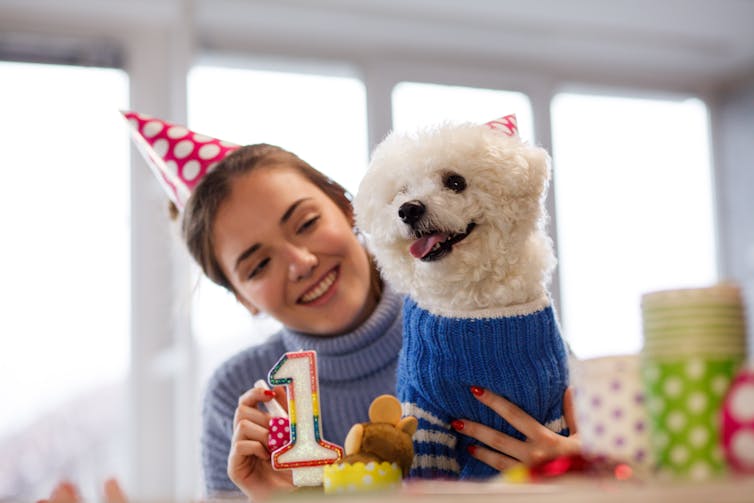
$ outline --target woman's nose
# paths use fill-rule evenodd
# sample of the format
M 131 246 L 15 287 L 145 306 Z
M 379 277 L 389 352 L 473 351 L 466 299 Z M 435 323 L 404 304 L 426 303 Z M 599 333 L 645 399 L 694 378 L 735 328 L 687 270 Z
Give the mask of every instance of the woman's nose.
M 304 247 L 291 247 L 289 251 L 289 279 L 292 281 L 300 281 L 311 276 L 318 263 L 317 257 Z

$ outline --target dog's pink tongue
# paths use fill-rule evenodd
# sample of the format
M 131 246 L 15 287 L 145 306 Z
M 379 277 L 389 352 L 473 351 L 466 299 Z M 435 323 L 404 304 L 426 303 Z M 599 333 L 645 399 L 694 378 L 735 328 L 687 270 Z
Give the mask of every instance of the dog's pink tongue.
M 428 254 L 436 244 L 445 241 L 448 237 L 448 233 L 436 233 L 418 239 L 411 244 L 409 252 L 416 258 L 422 258 Z

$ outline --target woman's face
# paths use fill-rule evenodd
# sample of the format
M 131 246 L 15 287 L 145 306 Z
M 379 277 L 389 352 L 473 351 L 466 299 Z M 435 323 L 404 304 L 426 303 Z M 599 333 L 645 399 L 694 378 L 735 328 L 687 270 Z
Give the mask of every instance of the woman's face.
M 214 251 L 222 269 L 234 288 L 238 300 L 252 312 L 261 311 L 272 316 L 291 329 L 319 335 L 333 335 L 347 331 L 359 324 L 371 313 L 377 301 L 370 296 L 370 266 L 366 252 L 354 234 L 348 219 L 336 204 L 311 182 L 293 169 L 280 166 L 270 166 L 256 169 L 234 180 L 230 196 L 220 205 L 213 227 Z

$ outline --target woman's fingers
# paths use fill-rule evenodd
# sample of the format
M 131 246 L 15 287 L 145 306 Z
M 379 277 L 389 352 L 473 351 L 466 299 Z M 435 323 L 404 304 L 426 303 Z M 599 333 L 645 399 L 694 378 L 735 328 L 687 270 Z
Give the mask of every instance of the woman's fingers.
M 492 409 L 528 439 L 532 438 L 543 433 L 543 431 L 550 432 L 537 421 L 517 406 L 503 397 L 485 389 L 473 387 L 472 392 L 478 400 Z
M 77 503 L 81 501 L 76 486 L 71 483 L 66 481 L 62 481 L 55 487 L 49 499 L 50 503 Z
M 489 452 L 482 451 L 484 459 L 473 452 L 479 446 L 471 446 L 470 453 L 475 457 L 486 462 L 486 459 L 496 459 L 495 463 L 490 465 L 498 469 L 503 464 L 509 467 L 511 463 L 521 462 L 527 465 L 535 465 L 550 458 L 558 441 L 549 438 L 548 431 L 533 440 L 522 441 L 516 438 L 479 423 L 467 420 L 454 422 L 454 426 L 463 425 L 458 431 L 477 440 L 492 449 L 484 449 Z M 493 457 L 494 452 L 501 454 L 502 458 Z
M 473 438 L 512 459 L 519 460 L 525 455 L 526 446 L 524 442 L 480 423 L 468 420 L 455 421 L 451 424 L 455 429 L 465 435 Z
M 232 444 L 230 456 L 247 457 L 251 456 L 263 459 L 268 459 L 269 455 L 267 451 L 260 442 L 249 440 L 240 440 Z
M 237 485 L 256 471 L 258 466 L 257 463 L 260 460 L 269 460 L 269 454 L 266 448 L 268 431 L 259 425 L 247 420 L 241 420 L 236 426 L 231 441 L 231 446 L 228 458 L 227 467 L 227 472 L 229 476 Z
M 274 394 L 270 391 L 258 387 L 254 387 L 249 389 L 240 396 L 238 400 L 235 417 L 234 419 L 239 419 L 239 411 L 243 412 L 252 409 L 259 411 L 257 407 L 260 402 L 265 402 L 271 399 Z
M 519 464 L 519 461 L 506 455 L 486 448 L 481 446 L 470 446 L 469 450 L 469 454 L 473 457 L 494 468 L 499 471 L 503 471 L 515 465 Z
M 288 403 L 287 399 L 286 386 L 277 386 L 273 388 L 274 396 L 275 400 L 281 405 L 281 408 L 287 412 Z
M 259 403 L 268 403 L 274 400 L 280 405 L 279 409 L 287 410 L 287 403 L 285 387 L 280 386 L 270 390 L 259 387 L 252 387 L 239 397 L 237 407 L 234 416 L 234 425 L 238 424 L 239 420 L 246 419 L 262 425 L 267 425 L 271 415 L 258 408 Z
M 234 425 L 238 425 L 240 421 L 247 420 L 260 425 L 267 425 L 270 419 L 270 415 L 256 408 L 245 405 L 238 405 L 234 414 Z
M 564 394 L 563 401 L 564 415 L 567 427 L 568 427 L 570 435 L 575 435 L 578 431 L 577 422 L 576 422 L 572 388 L 568 387 Z
M 106 503 L 128 503 L 127 497 L 122 489 L 116 479 L 111 478 L 106 480 L 104 484 L 104 489 L 105 499 Z
M 255 387 L 248 390 L 239 397 L 237 407 L 234 414 L 234 425 L 236 425 L 242 420 L 248 420 L 263 426 L 268 424 L 270 417 L 268 413 L 258 408 L 258 404 L 268 402 L 275 398 L 275 391 L 267 390 L 257 387 Z
M 36 503 L 80 503 L 82 500 L 75 485 L 66 481 L 64 481 L 57 484 L 52 493 L 49 499 L 40 500 Z M 104 494 L 106 503 L 129 503 L 125 494 L 116 480 L 111 478 L 104 481 Z
M 258 443 L 262 449 L 259 453 L 259 457 L 266 459 L 270 458 L 266 448 L 269 432 L 267 428 L 248 420 L 243 419 L 237 424 L 232 437 L 232 446 L 241 441 L 252 441 Z
M 476 398 L 497 413 L 514 428 L 524 435 L 525 442 L 489 427 L 472 421 L 459 419 L 451 423 L 454 429 L 483 443 L 488 449 L 477 447 L 473 456 L 498 469 L 503 466 L 510 466 L 511 462 L 519 461 L 530 466 L 536 465 L 563 455 L 570 455 L 579 452 L 580 446 L 577 434 L 566 437 L 553 432 L 510 401 L 490 391 L 474 387 L 472 391 Z M 568 426 L 575 425 L 573 403 L 569 389 L 564 396 L 564 414 Z
M 230 448 L 230 461 L 229 465 L 236 464 L 232 462 L 234 461 L 237 463 L 249 457 L 253 457 L 263 459 L 269 459 L 270 456 L 265 448 L 260 443 L 255 440 L 240 440 L 233 443 Z

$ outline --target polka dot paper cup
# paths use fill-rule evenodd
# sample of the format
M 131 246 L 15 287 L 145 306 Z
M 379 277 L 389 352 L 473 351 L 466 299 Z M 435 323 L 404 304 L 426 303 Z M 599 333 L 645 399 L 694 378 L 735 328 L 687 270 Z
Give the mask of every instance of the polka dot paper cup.
M 657 360 L 644 360 L 642 371 L 647 398 L 647 408 L 649 412 L 652 451 L 662 475 L 699 480 L 704 480 L 723 473 L 726 467 L 722 449 L 720 428 L 722 403 L 733 377 L 741 362 L 739 358 L 714 359 L 691 357 L 677 361 Z
M 343 494 L 389 490 L 399 488 L 402 480 L 402 472 L 396 463 L 383 462 L 379 463 L 373 462 L 364 463 L 360 462 L 351 463 L 343 462 L 323 466 L 323 484 L 325 494 Z
M 288 418 L 278 417 L 274 417 L 269 420 L 268 450 L 272 452 L 286 445 L 290 442 L 290 427 Z
M 650 447 L 648 419 L 640 370 L 640 359 L 638 355 L 622 355 L 582 360 L 572 360 L 571 365 L 571 377 L 574 390 L 574 401 L 578 427 L 584 453 L 593 456 L 628 463 L 637 468 L 650 469 L 653 465 L 652 453 Z
M 752 362 L 736 376 L 724 400 L 722 423 L 722 439 L 725 456 L 728 463 L 736 472 L 754 475 L 754 362 Z

